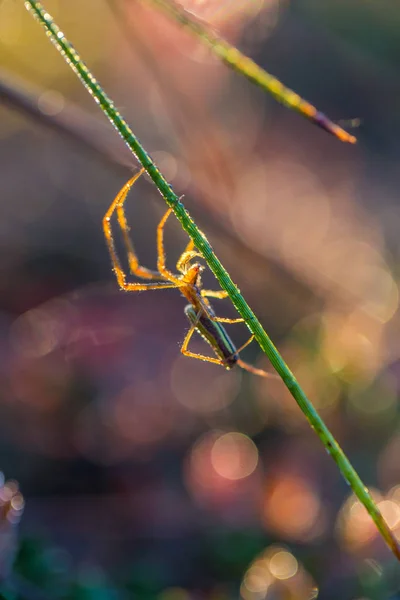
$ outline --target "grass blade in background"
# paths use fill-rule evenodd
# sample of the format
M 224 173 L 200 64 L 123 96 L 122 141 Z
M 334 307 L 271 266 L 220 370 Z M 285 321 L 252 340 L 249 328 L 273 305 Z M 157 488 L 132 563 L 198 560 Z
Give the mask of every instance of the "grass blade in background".
M 209 25 L 196 17 L 173 0 L 144 0 L 148 3 L 158 7 L 181 26 L 185 28 L 203 43 L 228 66 L 261 88 L 268 92 L 280 103 L 303 116 L 315 124 L 336 137 L 343 142 L 356 143 L 356 137 L 348 133 L 341 127 L 333 122 L 325 115 L 296 93 L 284 85 L 276 78 L 261 67 L 237 48 L 216 34 Z

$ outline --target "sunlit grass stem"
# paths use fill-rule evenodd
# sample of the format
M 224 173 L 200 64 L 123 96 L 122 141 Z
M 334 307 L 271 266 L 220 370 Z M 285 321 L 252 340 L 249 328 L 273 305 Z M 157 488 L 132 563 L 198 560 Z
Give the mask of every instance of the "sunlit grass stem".
M 381 534 L 396 557 L 400 560 L 400 550 L 396 539 L 381 514 L 371 495 L 350 463 L 339 445 L 307 397 L 294 376 L 236 286 L 216 256 L 209 242 L 193 221 L 181 202 L 132 131 L 70 43 L 40 3 L 34 0 L 26 0 L 25 5 L 44 27 L 49 37 L 99 105 L 153 181 L 166 202 L 172 209 L 183 228 L 188 234 L 223 288 L 228 294 L 232 302 L 287 387 L 325 447 L 336 463 L 342 474 L 360 501 L 365 507 L 372 518 Z
M 245 55 L 237 48 L 216 34 L 214 30 L 206 23 L 195 16 L 174 0 L 142 0 L 146 3 L 153 5 L 161 10 L 180 26 L 185 28 L 202 43 L 208 47 L 210 51 L 229 67 L 249 80 L 256 85 L 269 93 L 280 103 L 303 116 L 314 124 L 328 132 L 343 142 L 356 144 L 356 137 L 350 134 L 330 119 L 306 100 L 284 85 L 275 77 L 262 68 L 249 57 Z

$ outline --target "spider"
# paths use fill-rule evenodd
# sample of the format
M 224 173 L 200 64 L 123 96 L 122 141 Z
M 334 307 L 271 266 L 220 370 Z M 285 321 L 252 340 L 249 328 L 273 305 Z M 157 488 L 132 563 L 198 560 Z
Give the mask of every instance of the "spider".
M 223 299 L 229 295 L 223 290 L 218 291 L 203 289 L 201 275 L 205 267 L 193 260 L 201 256 L 195 249 L 193 241 L 191 239 L 177 262 L 177 275 L 166 268 L 166 257 L 164 247 L 164 227 L 173 210 L 169 208 L 161 220 L 157 228 L 157 247 L 158 253 L 157 272 L 140 265 L 129 235 L 129 229 L 124 210 L 124 206 L 128 193 L 145 169 L 141 169 L 121 189 L 107 211 L 103 219 L 103 230 L 116 278 L 121 289 L 127 291 L 138 291 L 177 288 L 189 303 L 185 308 L 185 313 L 191 324 L 182 344 L 181 351 L 185 356 L 220 365 L 229 370 L 236 365 L 254 374 L 264 377 L 276 377 L 271 374 L 256 368 L 241 360 L 239 353 L 254 339 L 254 335 L 242 346 L 238 350 L 221 323 L 238 323 L 243 322 L 242 318 L 231 319 L 217 316 L 208 298 Z M 111 226 L 111 217 L 116 213 L 128 259 L 130 272 L 147 282 L 127 282 L 125 273 L 119 260 L 115 247 Z M 210 346 L 217 357 L 212 357 L 191 352 L 188 348 L 191 337 L 196 330 Z

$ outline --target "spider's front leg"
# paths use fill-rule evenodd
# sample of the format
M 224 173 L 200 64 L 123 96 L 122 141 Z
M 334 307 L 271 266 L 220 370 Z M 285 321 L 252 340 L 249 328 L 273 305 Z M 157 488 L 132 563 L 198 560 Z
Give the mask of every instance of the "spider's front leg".
M 144 173 L 144 169 L 141 169 L 137 174 L 128 181 L 117 196 L 113 204 L 110 208 L 110 218 L 115 209 L 116 210 L 118 223 L 120 227 L 124 244 L 127 254 L 130 272 L 138 277 L 145 279 L 162 279 L 160 273 L 142 266 L 140 264 L 129 235 L 129 227 L 127 223 L 124 206 L 128 192 L 140 176 L 140 175 Z
M 170 207 L 161 220 L 157 228 L 157 249 L 158 255 L 157 266 L 158 270 L 162 277 L 172 282 L 175 282 L 177 288 L 178 287 L 183 284 L 182 283 L 178 276 L 174 275 L 172 272 L 167 269 L 166 264 L 166 256 L 164 246 L 164 228 L 167 220 L 173 211 Z
M 174 279 L 168 283 L 161 281 L 153 283 L 128 283 L 126 280 L 126 275 L 119 260 L 115 247 L 114 239 L 111 226 L 111 218 L 116 210 L 117 212 L 118 222 L 121 228 L 124 242 L 128 255 L 129 263 L 132 273 L 138 276 L 147 279 L 164 279 L 160 274 L 140 266 L 129 237 L 129 231 L 124 212 L 123 206 L 129 191 L 143 171 L 142 169 L 126 183 L 117 195 L 107 211 L 103 219 L 103 231 L 115 274 L 120 288 L 126 291 L 142 291 L 150 289 L 157 289 L 174 288 L 178 287 Z

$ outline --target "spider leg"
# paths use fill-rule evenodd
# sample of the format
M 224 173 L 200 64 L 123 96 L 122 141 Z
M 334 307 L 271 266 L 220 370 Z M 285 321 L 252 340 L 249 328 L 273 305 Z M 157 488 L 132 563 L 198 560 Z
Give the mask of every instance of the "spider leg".
M 244 322 L 244 319 L 242 318 L 238 318 L 234 319 L 221 317 L 213 316 L 209 317 L 212 321 L 224 323 L 229 323 L 231 324 Z
M 164 240 L 163 238 L 164 228 L 167 220 L 173 211 L 169 208 L 161 220 L 157 228 L 157 249 L 158 255 L 157 266 L 158 270 L 162 277 L 176 284 L 175 287 L 179 287 L 182 285 L 182 281 L 179 278 L 166 268 L 166 256 L 164 246 Z
M 195 247 L 192 239 L 190 239 L 184 251 L 184 253 L 193 251 Z
M 157 271 L 151 270 L 140 265 L 131 240 L 129 234 L 129 226 L 128 226 L 125 214 L 124 206 L 129 190 L 144 171 L 142 168 L 122 189 L 115 200 L 115 204 L 109 215 L 111 217 L 114 210 L 116 210 L 118 223 L 122 233 L 122 237 L 127 254 L 130 272 L 139 277 L 145 279 L 161 279 L 162 277 Z
M 187 254 L 188 253 L 192 252 L 194 249 L 194 244 L 193 240 L 190 239 L 185 249 L 180 257 L 177 262 L 176 267 L 178 271 L 181 271 L 186 258 Z
M 186 335 L 181 347 L 182 354 L 188 357 L 195 358 L 207 362 L 220 365 L 225 366 L 224 362 L 221 359 L 210 357 L 192 352 L 187 349 L 190 340 L 196 328 L 196 324 L 193 324 Z
M 265 378 L 280 379 L 279 375 L 273 373 L 269 373 L 261 369 L 259 369 L 243 361 L 239 358 L 236 364 L 243 369 L 251 373 Z M 255 336 L 253 334 L 241 347 L 236 350 L 238 354 L 253 341 Z
M 243 369 L 255 375 L 260 376 L 266 378 L 276 379 L 280 379 L 279 375 L 272 373 L 267 372 L 261 369 L 256 368 L 243 361 L 239 359 L 236 364 Z
M 238 354 L 245 348 L 253 341 L 255 336 L 254 337 L 254 333 L 241 347 L 236 350 L 237 354 Z
M 244 321 L 243 317 L 234 319 L 221 317 L 216 316 L 208 299 L 207 296 L 222 299 L 228 295 L 222 290 L 217 291 L 209 290 L 201 290 L 200 294 L 201 296 L 202 303 L 205 307 L 205 311 L 210 320 L 215 322 L 230 323 L 239 323 Z
M 191 250 L 189 251 L 185 250 L 180 257 L 177 263 L 177 268 L 180 272 L 184 273 L 186 264 L 190 261 L 195 257 L 197 256 L 201 258 L 203 258 L 203 256 L 199 253 L 195 251 Z
M 169 283 L 160 282 L 154 283 L 127 283 L 126 279 L 126 275 L 122 267 L 116 252 L 111 226 L 110 219 L 121 201 L 123 202 L 128 192 L 140 175 L 142 170 L 128 181 L 113 201 L 106 213 L 103 219 L 103 230 L 115 274 L 119 285 L 123 290 L 130 291 L 142 291 L 152 289 L 177 288 L 177 284 L 173 281 Z
M 228 293 L 224 290 L 220 290 L 216 291 L 212 290 L 202 289 L 201 292 L 201 296 L 204 297 L 210 297 L 219 299 L 223 299 L 228 297 Z
M 228 295 L 226 291 L 222 290 L 217 291 L 209 290 L 201 290 L 201 294 L 203 301 L 206 305 L 206 306 L 210 307 L 210 304 L 206 297 L 211 297 L 215 298 L 220 299 L 226 298 Z M 209 318 L 214 322 L 229 323 L 231 324 L 244 322 L 244 318 L 237 318 L 235 319 L 220 317 L 210 313 L 209 311 L 206 311 Z

